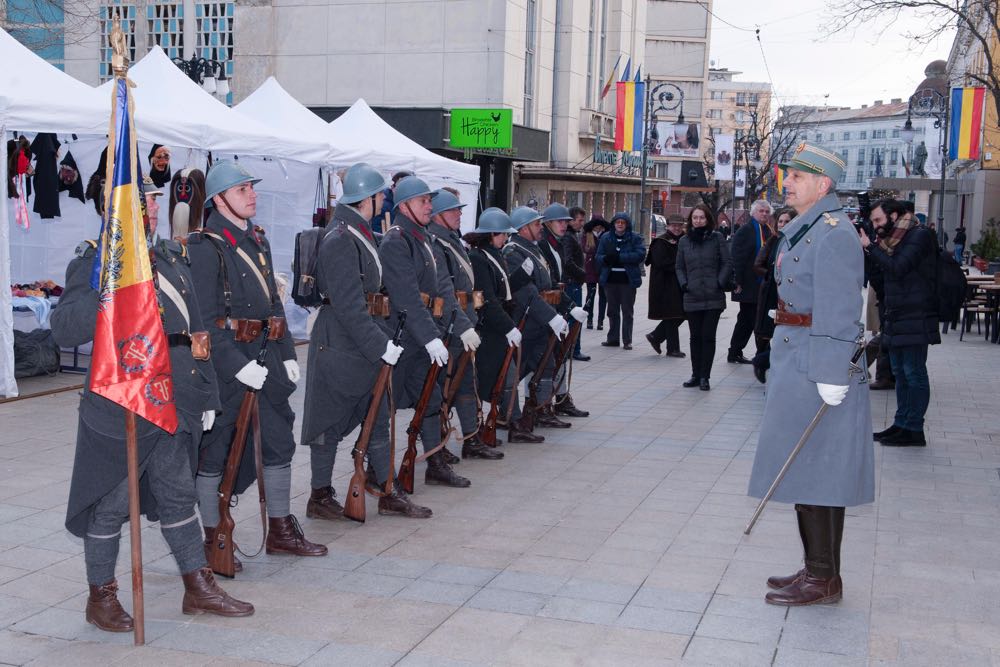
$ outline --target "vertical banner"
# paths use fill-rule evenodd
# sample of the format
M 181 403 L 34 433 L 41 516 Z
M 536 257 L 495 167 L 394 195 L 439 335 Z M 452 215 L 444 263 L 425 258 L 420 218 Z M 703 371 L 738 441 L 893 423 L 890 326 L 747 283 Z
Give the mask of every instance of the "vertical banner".
M 735 169 L 734 192 L 734 198 L 744 198 L 746 195 L 746 170 L 742 168 Z
M 985 95 L 985 88 L 979 87 L 953 88 L 951 95 L 951 111 L 949 139 L 949 159 L 975 160 L 979 159 L 982 128 L 983 110 Z
M 715 163 L 714 178 L 718 180 L 733 180 L 734 144 L 734 135 L 730 134 L 721 134 L 715 136 Z

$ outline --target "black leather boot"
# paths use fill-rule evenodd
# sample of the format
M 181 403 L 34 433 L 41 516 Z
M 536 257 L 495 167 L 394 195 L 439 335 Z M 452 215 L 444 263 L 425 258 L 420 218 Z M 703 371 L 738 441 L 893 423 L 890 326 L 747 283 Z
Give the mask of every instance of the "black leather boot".
M 441 452 L 439 451 L 427 459 L 427 467 L 425 473 L 425 484 L 430 485 L 441 485 L 459 488 L 465 488 L 471 486 L 471 481 L 463 477 L 454 472 L 444 459 Z
M 413 503 L 403 489 L 397 480 L 393 480 L 392 493 L 380 496 L 378 504 L 378 513 L 381 515 L 400 515 L 409 518 L 430 518 L 433 510 Z
M 806 537 L 807 550 L 805 554 L 805 574 L 799 576 L 791 583 L 766 595 L 764 600 L 771 604 L 787 606 L 799 606 L 834 603 L 842 599 L 842 581 L 840 575 L 840 551 L 845 508 L 807 505 L 796 505 L 796 511 L 801 513 Z
M 556 416 L 551 405 L 547 404 L 539 410 L 536 419 L 537 425 L 541 427 L 565 429 L 570 428 L 571 424 L 560 419 Z
M 474 434 L 463 441 L 462 450 L 462 458 L 472 458 L 488 460 L 499 460 L 504 458 L 504 453 L 494 448 L 489 447 L 479 439 L 478 434 Z
M 566 393 L 556 397 L 554 402 L 555 406 L 555 414 L 571 417 L 578 417 L 580 418 L 589 417 L 590 413 L 576 407 L 570 394 Z
M 779 589 L 791 584 L 806 573 L 805 566 L 793 574 L 785 576 L 773 576 L 768 578 L 767 583 L 768 587 L 772 589 Z M 808 536 L 805 526 L 805 520 L 802 512 L 796 510 L 796 516 L 799 533 L 803 548 L 803 553 L 809 553 Z

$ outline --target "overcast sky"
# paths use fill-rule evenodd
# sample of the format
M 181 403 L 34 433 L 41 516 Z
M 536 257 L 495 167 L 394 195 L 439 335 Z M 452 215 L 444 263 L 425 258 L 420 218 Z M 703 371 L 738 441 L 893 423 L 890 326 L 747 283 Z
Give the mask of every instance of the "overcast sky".
M 822 105 L 826 94 L 830 105 L 859 107 L 879 99 L 907 98 L 924 78 L 923 70 L 934 59 L 947 59 L 953 33 L 938 42 L 915 48 L 903 36 L 907 27 L 920 26 L 919 19 L 911 18 L 898 22 L 894 28 L 880 35 L 875 29 L 825 38 L 829 6 L 837 0 L 714 0 L 710 57 L 716 65 L 744 72 L 737 80 L 772 82 L 780 105 L 792 103 Z M 753 30 L 759 28 L 763 55 Z

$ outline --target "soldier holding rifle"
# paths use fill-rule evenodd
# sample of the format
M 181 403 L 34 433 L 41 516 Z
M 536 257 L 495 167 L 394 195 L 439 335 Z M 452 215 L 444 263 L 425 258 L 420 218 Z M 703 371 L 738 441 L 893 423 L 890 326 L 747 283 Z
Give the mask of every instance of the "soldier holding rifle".
M 236 162 L 218 161 L 210 168 L 206 180 L 206 208 L 212 208 L 204 229 L 189 236 L 188 242 L 194 279 L 198 285 L 202 319 L 211 333 L 214 367 L 219 378 L 222 410 L 214 429 L 206 436 L 196 483 L 206 535 L 206 548 L 211 548 L 219 521 L 219 488 L 246 388 L 259 389 L 259 433 L 262 446 L 259 454 L 263 479 L 256 479 L 266 493 L 267 553 L 303 556 L 326 556 L 328 547 L 308 541 L 290 508 L 291 464 L 295 443 L 292 428 L 295 416 L 288 402 L 300 376 L 293 343 L 285 324 L 283 307 L 276 288 L 270 249 L 262 229 L 249 221 L 256 211 L 255 178 Z M 235 493 L 240 494 L 257 478 L 254 447 L 248 444 L 240 461 Z M 263 367 L 254 360 L 261 346 L 262 322 L 269 322 L 270 343 Z M 235 571 L 242 569 L 237 561 Z
M 178 417 L 178 430 L 172 435 L 142 419 L 137 422 L 142 511 L 160 521 L 161 530 L 181 572 L 185 588 L 182 609 L 185 614 L 210 613 L 226 616 L 251 616 L 253 605 L 232 598 L 218 586 L 206 562 L 195 504 L 194 471 L 203 430 L 211 429 L 219 406 L 218 389 L 185 248 L 174 240 L 154 239 L 158 208 L 156 197 L 162 194 L 147 177 L 144 189 L 159 288 L 159 298 L 171 363 L 173 391 Z M 86 607 L 86 620 L 104 631 L 132 632 L 134 621 L 118 602 L 115 574 L 122 526 L 128 518 L 123 407 L 90 391 L 89 373 L 80 405 L 76 452 L 65 525 L 72 534 L 83 538 L 85 566 L 90 592 Z M 53 334 L 61 346 L 79 346 L 93 340 L 100 296 L 90 283 L 97 242 L 84 241 L 67 268 L 66 288 L 51 318 Z M 103 211 L 104 196 L 94 199 L 99 213 Z
M 360 424 L 365 417 L 376 378 L 383 363 L 395 365 L 404 349 L 393 344 L 384 326 L 390 310 L 387 297 L 381 292 L 383 270 L 369 221 L 374 213 L 381 210 L 385 180 L 376 169 L 364 162 L 349 168 L 344 177 L 344 190 L 319 248 L 317 263 L 317 287 L 324 298 L 312 331 L 309 350 L 301 443 L 311 445 L 312 491 L 307 506 L 307 517 L 335 521 L 345 510 L 337 500 L 332 485 L 332 472 L 340 441 Z M 388 399 L 383 396 L 367 449 L 369 487 L 382 489 L 391 475 Z M 414 504 L 394 479 L 387 492 L 379 495 L 379 514 L 396 514 L 416 518 L 431 517 L 431 510 Z
M 799 215 L 782 230 L 774 272 L 779 296 L 771 354 L 771 367 L 760 437 L 749 485 L 749 494 L 762 499 L 822 404 L 829 406 L 779 483 L 773 497 L 777 502 L 794 503 L 806 566 L 790 576 L 776 576 L 768 579 L 767 603 L 792 606 L 832 603 L 842 599 L 840 548 L 846 507 L 874 502 L 874 471 L 869 394 L 865 375 L 853 369 L 852 359 L 864 328 L 860 321 L 862 310 L 863 254 L 858 236 L 838 200 L 834 189 L 846 166 L 840 157 L 821 148 L 801 142 L 788 163 L 785 184 L 786 201 Z
M 431 221 L 433 194 L 424 181 L 415 176 L 408 176 L 398 182 L 395 189 L 394 225 L 387 230 L 379 247 L 379 257 L 383 267 L 383 282 L 390 301 L 390 320 L 387 329 L 401 311 L 408 312 L 401 344 L 404 349 L 393 374 L 393 385 L 396 408 L 416 407 L 419 403 L 433 363 L 441 373 L 449 361 L 449 352 L 444 340 L 446 323 L 452 321 L 465 349 L 475 349 L 480 342 L 472 324 L 458 306 L 453 286 L 445 268 L 437 264 L 426 227 Z M 454 472 L 441 445 L 440 414 L 441 397 L 440 388 L 435 386 L 425 398 L 425 411 L 418 427 L 427 463 L 425 483 L 467 488 L 472 482 Z M 406 455 L 400 470 L 400 477 L 406 489 L 413 479 L 412 457 Z

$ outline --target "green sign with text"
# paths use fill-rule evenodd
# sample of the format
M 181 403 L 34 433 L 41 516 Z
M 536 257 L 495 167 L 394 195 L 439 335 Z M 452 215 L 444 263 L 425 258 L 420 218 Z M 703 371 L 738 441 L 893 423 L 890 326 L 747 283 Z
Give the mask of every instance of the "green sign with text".
M 512 145 L 513 113 L 511 109 L 462 109 L 451 109 L 450 128 L 450 148 L 459 148 L 510 149 Z

